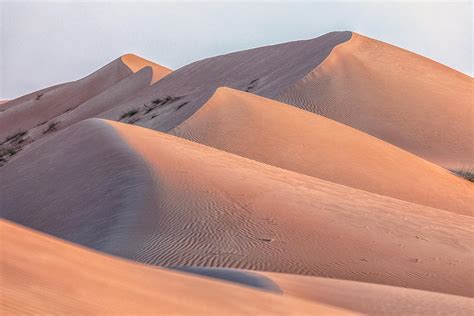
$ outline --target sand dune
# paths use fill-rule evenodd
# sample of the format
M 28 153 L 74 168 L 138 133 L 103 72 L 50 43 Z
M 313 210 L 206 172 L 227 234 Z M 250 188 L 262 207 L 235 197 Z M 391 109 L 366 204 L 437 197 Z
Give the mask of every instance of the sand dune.
M 0 221 L 0 232 L 2 237 L 1 252 L 1 285 L 0 306 L 3 314 L 141 314 L 146 313 L 207 315 L 211 314 L 220 315 L 250 314 L 311 315 L 317 314 L 352 315 L 350 311 L 284 296 L 280 296 L 203 278 L 149 267 L 96 253 L 4 221 Z
M 323 117 L 265 98 L 227 88 L 219 88 L 211 99 L 190 118 L 169 133 L 248 158 L 297 172 L 371 192 L 466 215 L 472 215 L 473 209 L 474 185 L 429 162 L 371 136 Z
M 474 134 L 473 83 L 472 78 L 426 58 L 385 43 L 354 33 L 351 39 L 336 47 L 326 59 L 317 68 L 277 97 L 282 102 L 291 104 L 328 117 L 361 130 L 447 168 L 458 168 L 474 166 L 474 144 L 472 140 Z
M 169 74 L 171 71 L 167 68 L 152 62 L 136 55 L 132 54 L 126 54 L 121 57 L 122 62 L 128 67 L 135 73 L 146 67 L 151 67 L 152 71 L 152 78 L 150 84 L 152 84 Z
M 292 274 L 277 273 L 220 268 L 177 267 L 178 270 L 199 275 L 232 282 L 288 296 L 292 296 L 319 303 L 323 302 L 330 305 L 340 307 L 361 313 L 366 315 L 471 315 L 474 310 L 474 299 L 464 297 L 410 289 L 366 283 L 325 278 L 304 276 Z
M 271 98 L 276 96 L 309 73 L 326 58 L 334 47 L 350 38 L 351 32 L 332 32 L 314 39 L 298 41 L 252 49 L 209 58 L 189 64 L 175 71 L 150 87 L 141 91 L 135 97 L 114 108 L 99 117 L 118 121 L 122 114 L 132 109 L 140 110 L 133 118 L 133 124 L 161 131 L 168 131 L 186 119 L 205 103 L 218 87 L 226 86 Z
M 41 144 L 33 144 L 1 170 L 2 216 L 14 221 L 90 247 L 143 262 L 166 266 L 186 265 L 241 268 L 313 275 L 407 287 L 467 296 L 473 296 L 473 255 L 471 251 L 472 218 L 376 195 L 267 165 L 175 137 L 150 130 L 119 123 L 100 120 L 87 120 L 62 131 Z
M 6 103 L 4 111 L 0 113 L 0 163 L 10 160 L 13 155 L 9 155 L 9 149 L 19 151 L 27 145 L 56 131 L 67 127 L 84 119 L 95 117 L 126 100 L 132 98 L 137 93 L 155 81 L 169 73 L 170 70 L 134 55 L 128 54 L 116 60 L 83 79 L 49 88 L 28 95 Z
M 472 78 L 428 59 L 393 46 L 350 32 L 333 32 L 311 40 L 293 42 L 247 50 L 201 60 L 180 68 L 126 102 L 99 117 L 118 121 L 123 113 L 135 108 L 143 110 L 134 117 L 133 124 L 161 131 L 168 131 L 189 117 L 207 101 L 218 87 L 225 86 L 281 101 L 330 118 L 363 131 L 449 169 L 467 168 L 473 164 L 474 151 L 471 139 L 474 133 L 472 99 Z M 162 103 L 167 97 L 172 102 Z

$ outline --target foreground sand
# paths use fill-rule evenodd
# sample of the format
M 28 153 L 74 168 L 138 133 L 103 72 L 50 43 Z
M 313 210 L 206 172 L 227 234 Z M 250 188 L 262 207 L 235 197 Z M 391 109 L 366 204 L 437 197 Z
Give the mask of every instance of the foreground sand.
M 261 314 L 306 315 L 322 314 L 327 315 L 352 315 L 351 312 L 319 303 L 301 300 L 287 296 L 279 296 L 231 284 L 149 267 L 103 255 L 30 230 L 2 220 L 0 224 L 1 244 L 1 284 L 0 307 L 3 314 L 128 314 L 145 313 L 209 315 Z
M 125 124 L 94 119 L 81 122 L 26 150 L 0 170 L 3 181 L 0 186 L 4 193 L 2 216 L 33 228 L 97 249 L 143 262 L 165 266 L 185 265 L 241 268 L 313 275 L 407 287 L 467 296 L 473 296 L 472 218 L 369 193 L 267 165 L 165 134 Z
M 351 39 L 336 47 L 326 59 L 317 68 L 277 97 L 279 100 L 328 117 L 368 133 L 449 169 L 469 168 L 474 166 L 474 143 L 472 139 L 474 132 L 474 110 L 473 95 L 474 82 L 471 77 L 421 56 L 382 42 L 358 34 L 352 33 Z
M 363 190 L 465 215 L 472 215 L 474 199 L 474 184 L 459 177 L 436 165 L 369 135 L 326 118 L 268 99 L 228 88 L 219 88 L 206 104 L 191 117 L 169 133 L 248 158 L 300 173 Z
M 275 284 L 279 290 L 279 294 L 270 294 L 236 283 L 214 281 L 208 278 L 158 269 L 103 255 L 33 231 L 7 221 L 0 221 L 0 234 L 2 238 L 0 263 L 2 271 L 0 305 L 5 314 L 31 313 L 137 313 L 247 314 L 252 313 L 298 315 L 310 314 L 329 315 L 348 315 L 354 312 L 372 315 L 397 315 L 409 313 L 436 315 L 456 314 L 467 315 L 473 310 L 473 300 L 457 296 L 369 284 L 286 274 L 232 270 L 232 275 L 240 275 L 257 280 L 263 277 Z

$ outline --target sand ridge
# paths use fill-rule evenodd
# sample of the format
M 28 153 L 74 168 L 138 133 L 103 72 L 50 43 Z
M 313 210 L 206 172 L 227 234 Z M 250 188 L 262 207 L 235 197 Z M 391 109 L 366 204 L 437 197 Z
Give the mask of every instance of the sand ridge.
M 337 46 L 325 60 L 304 78 L 288 88 L 278 96 L 277 100 L 320 114 L 363 131 L 449 169 L 469 168 L 473 166 L 474 146 L 472 139 L 474 128 L 473 78 L 421 56 L 383 42 L 354 33 L 351 39 Z
M 0 170 L 3 181 L 0 186 L 5 195 L 0 215 L 16 222 L 102 251 L 147 263 L 165 266 L 183 265 L 250 269 L 312 275 L 414 288 L 472 297 L 474 271 L 470 249 L 473 218 L 377 195 L 274 167 L 162 133 L 126 124 L 94 119 L 76 124 L 42 143 L 33 145 Z M 47 179 L 49 186 L 40 185 Z M 29 160 L 31 154 L 37 159 Z
M 127 55 L 112 62 L 90 75 L 80 80 L 41 90 L 23 97 L 7 102 L 0 112 L 0 166 L 15 157 L 10 152 L 18 152 L 30 144 L 44 137 L 48 137 L 55 132 L 82 120 L 98 116 L 103 112 L 107 111 L 124 101 L 131 98 L 141 90 L 150 85 L 153 80 L 157 80 L 172 71 L 134 55 Z
M 170 69 L 150 61 L 143 58 L 134 54 L 127 54 L 120 57 L 123 63 L 126 65 L 135 73 L 139 71 L 145 67 L 151 67 L 153 75 L 150 84 L 152 84 L 161 79 L 170 73 L 172 73 Z
M 431 207 L 448 210 L 465 215 L 472 215 L 473 211 L 474 184 L 454 175 L 440 167 L 369 135 L 321 116 L 284 104 L 248 93 L 228 88 L 219 88 L 211 98 L 194 115 L 169 132 L 175 135 L 245 157 L 279 167 L 359 189 Z
M 134 117 L 133 124 L 161 131 L 167 131 L 173 128 L 190 116 L 205 103 L 218 87 L 226 86 L 268 97 L 275 97 L 310 72 L 326 58 L 334 47 L 348 40 L 351 36 L 351 32 L 332 32 L 313 39 L 297 41 L 255 48 L 204 59 L 187 65 L 176 70 L 150 87 L 137 93 L 134 98 L 122 103 L 99 117 L 117 121 L 122 114 L 132 109 L 140 108 L 144 111 Z M 159 102 L 170 98 L 169 102 Z M 148 108 L 154 109 L 149 113 Z

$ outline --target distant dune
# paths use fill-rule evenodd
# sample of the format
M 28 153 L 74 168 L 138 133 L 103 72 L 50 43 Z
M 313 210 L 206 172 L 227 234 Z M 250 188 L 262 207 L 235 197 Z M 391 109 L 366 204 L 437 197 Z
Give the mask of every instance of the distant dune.
M 301 79 L 321 63 L 330 53 L 335 46 L 350 39 L 351 32 L 332 32 L 314 39 L 298 41 L 256 48 L 209 58 L 189 64 L 175 71 L 150 87 L 141 91 L 132 98 L 99 117 L 112 120 L 119 120 L 122 114 L 133 109 L 141 110 L 133 118 L 133 124 L 161 131 L 168 131 L 186 119 L 204 104 L 212 95 L 217 87 L 226 86 L 243 91 L 247 91 L 270 98 L 276 97 L 287 88 Z
M 0 305 L 4 313 L 11 314 L 154 314 L 183 314 L 202 315 L 217 314 L 224 315 L 259 314 L 286 315 L 296 313 L 302 315 L 329 314 L 334 315 L 352 315 L 352 313 L 338 308 L 297 299 L 287 296 L 280 296 L 230 284 L 145 266 L 96 253 L 4 221 L 0 221 L 0 230 L 2 234 L 2 264 Z
M 170 70 L 130 54 L 122 57 L 112 62 L 90 75 L 80 80 L 45 89 L 8 102 L 2 108 L 3 112 L 0 112 L 0 144 L 10 137 L 22 132 L 27 132 L 23 136 L 5 145 L 19 149 L 30 143 L 50 134 L 50 132 L 64 128 L 81 120 L 97 116 L 101 113 L 128 99 L 139 91 L 170 72 Z
M 427 161 L 364 133 L 323 117 L 284 104 L 243 92 L 227 88 L 219 88 L 211 99 L 190 118 L 169 133 L 245 157 L 272 165 L 363 190 L 415 203 L 455 212 L 466 215 L 472 215 L 472 205 L 474 201 L 474 185 Z
M 169 266 L 185 265 L 241 268 L 313 275 L 408 287 L 467 296 L 473 296 L 473 254 L 469 251 L 473 220 L 469 217 L 405 202 L 361 191 L 267 165 L 151 130 L 108 121 L 87 120 L 62 131 L 41 144 L 36 144 L 21 152 L 17 158 L 2 168 L 1 191 L 5 193 L 2 216 L 19 223 L 93 248 L 147 263 Z
M 350 40 L 336 47 L 326 59 L 317 68 L 277 97 L 279 100 L 328 117 L 368 133 L 447 168 L 474 167 L 474 127 L 473 78 L 421 56 L 382 42 L 354 33 Z

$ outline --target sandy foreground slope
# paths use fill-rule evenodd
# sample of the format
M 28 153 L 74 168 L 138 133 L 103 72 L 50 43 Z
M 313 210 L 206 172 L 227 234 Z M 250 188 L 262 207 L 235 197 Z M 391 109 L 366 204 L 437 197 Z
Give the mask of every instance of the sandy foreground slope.
M 2 220 L 0 226 L 1 243 L 0 308 L 3 314 L 114 314 L 145 313 L 209 315 L 262 314 L 303 315 L 353 315 L 351 312 L 319 303 L 296 299 L 289 296 L 283 296 L 186 274 L 172 272 L 122 260 L 100 254 L 30 230 Z
M 354 33 L 351 39 L 336 47 L 326 59 L 313 71 L 278 96 L 279 100 L 328 117 L 363 131 L 447 168 L 474 167 L 474 144 L 472 140 L 474 133 L 474 80 L 468 76 L 424 57 L 382 42 Z
M 50 132 L 65 128 L 81 120 L 98 116 L 99 114 L 132 97 L 141 90 L 168 74 L 171 70 L 131 54 L 121 57 L 88 76 L 77 81 L 63 84 L 42 90 L 8 102 L 1 107 L 0 116 L 0 160 L 8 160 L 12 158 L 5 152 L 1 152 L 12 147 L 16 151 L 20 150 L 29 144 L 45 136 L 49 136 Z
M 44 142 L 33 144 L 0 170 L 2 198 L 1 215 L 16 222 L 92 248 L 147 263 L 168 266 L 185 265 L 238 268 L 304 274 L 400 286 L 467 296 L 473 296 L 472 218 L 369 193 L 267 165 L 159 132 L 119 123 L 95 119 L 84 121 L 58 133 Z
M 245 285 L 284 295 L 287 295 L 343 308 L 369 315 L 471 315 L 474 311 L 474 299 L 464 297 L 411 289 L 359 282 L 281 273 L 265 272 L 223 268 L 181 267 L 176 267 L 172 269 L 180 271 Z
M 100 254 L 34 231 L 7 221 L 0 221 L 0 233 L 2 237 L 0 266 L 2 270 L 0 304 L 3 312 L 66 313 L 105 313 L 150 312 L 242 314 L 246 313 L 299 314 L 346 314 L 339 308 L 372 315 L 396 315 L 405 314 L 444 315 L 448 314 L 467 315 L 473 310 L 473 299 L 457 296 L 363 283 L 286 274 L 237 270 L 219 269 L 205 269 L 212 272 L 224 272 L 240 278 L 244 276 L 251 281 L 258 281 L 264 278 L 277 286 L 279 296 L 208 279 L 149 267 Z M 306 301 L 296 300 L 290 297 L 301 298 Z
M 248 158 L 329 181 L 427 206 L 447 210 L 466 215 L 472 215 L 474 199 L 474 184 L 459 177 L 436 165 L 369 135 L 321 116 L 278 102 L 248 93 L 226 88 L 219 88 L 209 101 L 192 116 L 169 133 Z

